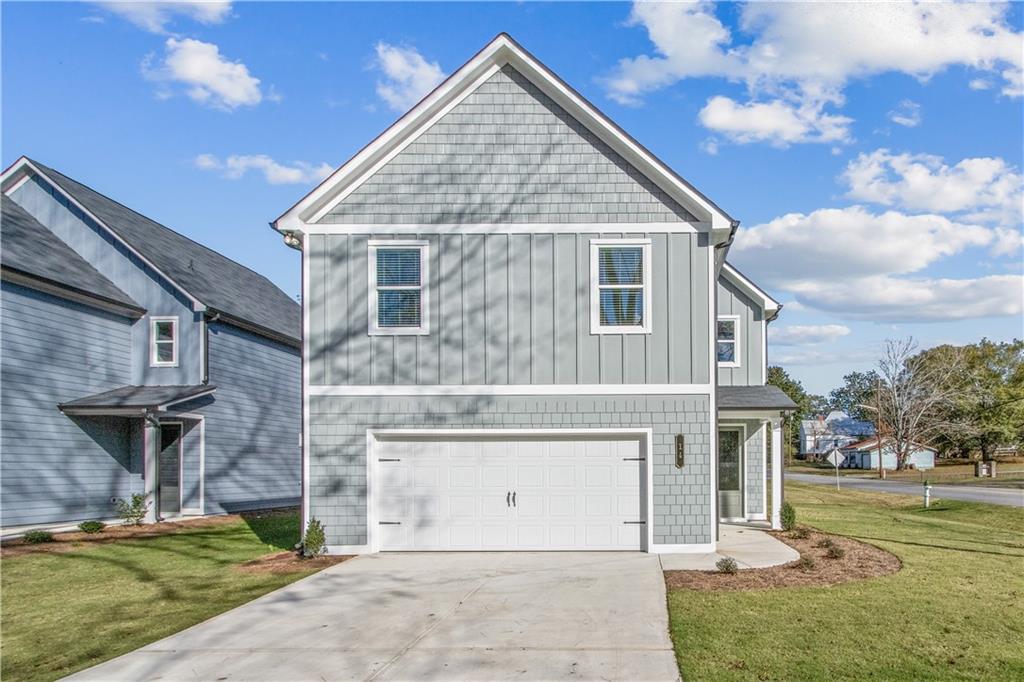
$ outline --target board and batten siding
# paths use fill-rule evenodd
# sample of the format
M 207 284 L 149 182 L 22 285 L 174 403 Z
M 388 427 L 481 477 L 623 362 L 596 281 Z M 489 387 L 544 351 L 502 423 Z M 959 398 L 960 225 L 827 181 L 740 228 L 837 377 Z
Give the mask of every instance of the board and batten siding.
M 739 353 L 740 367 L 718 367 L 718 384 L 725 386 L 743 386 L 764 385 L 765 379 L 763 328 L 765 324 L 765 316 L 762 307 L 724 278 L 719 278 L 717 296 L 718 316 L 734 315 L 739 317 L 739 328 L 738 335 L 740 343 Z
M 298 504 L 300 498 L 301 362 L 298 350 L 227 324 L 212 323 L 208 325 L 209 340 L 208 351 L 210 383 L 218 388 L 212 396 L 186 404 L 185 410 L 205 415 L 205 510 L 207 514 Z
M 309 274 L 308 300 L 310 385 L 403 385 L 658 384 L 705 384 L 710 381 L 709 356 L 708 235 L 697 233 L 648 233 L 638 232 L 561 234 L 543 233 L 510 234 L 434 233 L 396 235 L 392 233 L 307 235 L 304 248 Z M 428 335 L 372 336 L 368 333 L 368 239 L 413 238 L 429 241 Z M 651 238 L 651 334 L 590 334 L 590 243 L 593 238 Z
M 142 490 L 139 449 L 132 449 L 129 420 L 121 418 L 71 418 L 58 410 L 57 404 L 131 383 L 131 334 L 132 320 L 5 281 L 0 286 L 0 323 L 4 332 L 0 338 L 0 416 L 2 501 L 1 524 L 7 526 L 112 517 L 114 510 L 110 497 L 123 497 Z

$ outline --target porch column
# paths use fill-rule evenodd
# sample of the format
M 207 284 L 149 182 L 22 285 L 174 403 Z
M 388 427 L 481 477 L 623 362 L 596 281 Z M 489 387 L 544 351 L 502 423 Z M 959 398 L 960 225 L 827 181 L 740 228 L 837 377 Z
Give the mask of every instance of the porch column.
M 148 415 L 143 420 L 143 453 L 144 457 L 143 470 L 143 490 L 146 505 L 145 523 L 153 523 L 157 522 L 158 506 L 157 492 L 158 488 L 158 459 L 160 443 L 160 430 L 158 422 Z
M 778 530 L 782 529 L 781 520 L 781 510 L 783 499 L 783 463 L 782 440 L 782 418 L 775 418 L 770 421 L 771 435 L 771 480 L 772 488 L 770 521 L 773 529 Z

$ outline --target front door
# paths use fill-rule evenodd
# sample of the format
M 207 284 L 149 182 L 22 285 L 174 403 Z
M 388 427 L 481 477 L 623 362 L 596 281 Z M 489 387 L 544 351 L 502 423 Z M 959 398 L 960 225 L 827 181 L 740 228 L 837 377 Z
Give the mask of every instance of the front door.
M 181 446 L 182 428 L 181 424 L 161 424 L 160 429 L 160 449 L 158 462 L 159 466 L 158 480 L 159 488 L 159 515 L 163 517 L 180 513 L 181 507 L 180 502 Z
M 719 433 L 718 487 L 719 513 L 720 518 L 724 520 L 742 519 L 744 515 L 742 490 L 743 478 L 742 474 L 743 452 L 742 434 L 740 429 L 721 429 Z

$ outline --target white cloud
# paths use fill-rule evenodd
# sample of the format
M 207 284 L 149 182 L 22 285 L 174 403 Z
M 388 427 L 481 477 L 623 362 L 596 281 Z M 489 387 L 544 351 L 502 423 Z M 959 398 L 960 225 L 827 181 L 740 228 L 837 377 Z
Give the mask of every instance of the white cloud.
M 786 366 L 799 365 L 817 366 L 835 364 L 839 364 L 849 367 L 850 363 L 877 360 L 877 354 L 867 349 L 852 351 L 847 349 L 840 352 L 823 350 L 814 348 L 779 352 L 769 348 L 769 364 L 777 364 Z
M 825 343 L 830 343 L 850 334 L 850 330 L 848 326 L 837 324 L 827 324 L 823 325 L 792 325 L 779 327 L 769 326 L 768 335 L 770 342 L 781 345 L 813 345 Z
M 976 78 L 969 81 L 968 85 L 970 89 L 975 90 L 986 90 L 991 89 L 992 83 L 988 80 L 981 78 Z
M 848 188 L 848 196 L 854 199 L 916 211 L 929 211 L 960 215 L 966 221 L 1000 225 L 1019 232 L 1024 221 L 1024 175 L 1000 157 L 965 158 L 950 167 L 938 156 L 922 154 L 894 154 L 883 148 L 870 153 L 863 153 L 849 163 L 841 178 Z
M 628 24 L 646 28 L 655 53 L 621 60 L 605 82 L 610 97 L 624 104 L 638 104 L 645 94 L 687 78 L 719 77 L 746 84 L 752 102 L 731 108 L 774 106 L 774 110 L 756 109 L 780 116 L 776 102 L 781 100 L 791 109 L 815 112 L 817 119 L 838 116 L 824 113 L 824 105 L 842 106 L 842 90 L 850 80 L 890 72 L 904 73 L 923 81 L 953 66 L 963 66 L 1003 80 L 1002 94 L 1010 96 L 1024 95 L 1024 60 L 1020 46 L 1023 34 L 1013 29 L 1008 4 L 952 3 L 816 3 L 811 12 L 805 3 L 746 3 L 739 11 L 740 40 L 716 17 L 716 6 L 710 3 L 634 3 Z M 733 136 L 737 142 L 765 140 L 764 124 L 752 116 L 745 119 L 754 129 L 739 131 L 734 123 Z M 794 137 L 792 121 L 776 127 L 783 136 L 778 141 L 822 142 L 840 139 L 821 134 Z M 825 119 L 827 126 L 836 127 L 841 122 Z
M 224 110 L 232 110 L 240 106 L 250 106 L 258 104 L 263 98 L 259 79 L 251 75 L 244 63 L 227 60 L 216 45 L 189 38 L 182 39 L 168 38 L 165 44 L 166 50 L 162 60 L 154 66 L 152 54 L 144 60 L 142 67 L 144 75 L 152 80 L 168 83 L 180 83 L 186 87 L 185 93 L 194 101 Z
M 978 278 L 954 279 L 936 279 L 930 278 L 906 279 L 877 274 L 876 276 L 795 282 L 787 287 L 804 303 L 818 309 L 858 319 L 898 322 L 924 321 L 943 321 L 998 316 L 1020 316 L 1024 311 L 1024 277 L 1017 275 L 997 275 Z
M 179 17 L 187 18 L 206 25 L 219 24 L 226 20 L 231 15 L 231 2 L 224 0 L 204 0 L 175 2 L 123 0 L 98 3 L 103 7 L 145 30 L 161 34 L 167 33 L 167 25 Z
M 766 142 L 779 146 L 805 142 L 828 142 L 847 141 L 849 137 L 849 125 L 853 120 L 847 117 L 823 113 L 823 103 L 803 104 L 787 102 L 779 99 L 768 102 L 753 102 L 742 104 L 724 96 L 716 96 L 709 99 L 699 114 L 699 120 L 705 127 L 722 134 L 737 143 Z
M 314 164 L 298 161 L 288 164 L 280 163 L 265 155 L 232 155 L 222 160 L 211 154 L 200 154 L 194 160 L 195 167 L 209 171 L 218 171 L 226 179 L 240 179 L 250 170 L 262 173 L 267 183 L 274 184 L 294 184 L 319 182 L 332 173 L 334 168 L 326 163 Z
M 376 58 L 374 66 L 386 76 L 386 80 L 378 81 L 376 89 L 378 95 L 394 110 L 404 113 L 438 85 L 444 78 L 444 74 L 437 62 L 429 62 L 414 48 L 397 46 L 379 41 L 375 48 Z
M 913 273 L 921 270 L 939 259 L 956 254 L 969 247 L 990 245 L 994 238 L 993 232 L 984 226 L 959 223 L 938 215 L 908 215 L 894 211 L 876 214 L 859 205 L 836 209 L 819 209 L 809 214 L 795 213 L 785 215 L 763 224 L 740 230 L 730 251 L 730 257 L 748 268 L 756 269 L 768 282 L 789 284 L 798 279 L 831 279 L 835 277 Z
M 903 99 L 896 108 L 888 113 L 888 118 L 895 123 L 907 127 L 915 127 L 921 123 L 921 105 L 909 99 Z
M 909 215 L 893 211 L 876 214 L 858 205 L 839 209 L 821 209 L 808 214 L 794 213 L 742 230 L 730 252 L 730 259 L 756 279 L 793 295 L 801 305 L 852 318 L 882 321 L 929 321 L 1021 314 L 1024 280 L 1017 274 L 970 279 L 941 279 L 914 275 L 940 260 L 972 248 L 989 246 L 1001 239 L 1012 240 L 989 227 L 959 222 L 935 214 Z

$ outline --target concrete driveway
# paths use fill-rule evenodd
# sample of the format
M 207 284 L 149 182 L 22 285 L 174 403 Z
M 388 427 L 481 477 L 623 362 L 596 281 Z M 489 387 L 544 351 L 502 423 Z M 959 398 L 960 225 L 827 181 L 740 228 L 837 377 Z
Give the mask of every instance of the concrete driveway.
M 347 561 L 170 637 L 76 675 L 73 679 L 104 680 L 675 680 L 679 677 L 667 628 L 665 588 L 658 556 L 639 553 L 401 553 L 365 556 Z

